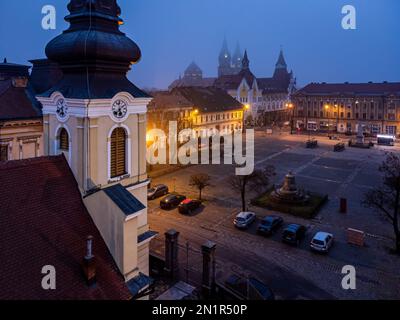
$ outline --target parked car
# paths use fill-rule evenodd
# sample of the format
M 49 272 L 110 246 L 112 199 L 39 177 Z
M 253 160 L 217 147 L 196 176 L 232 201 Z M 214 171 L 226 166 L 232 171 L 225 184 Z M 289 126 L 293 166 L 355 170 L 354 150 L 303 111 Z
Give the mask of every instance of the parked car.
M 178 207 L 179 212 L 182 214 L 190 214 L 201 206 L 202 202 L 199 200 L 198 200 L 187 199 L 180 203 L 180 204 Z
M 160 201 L 160 205 L 161 209 L 166 209 L 164 210 L 172 209 L 176 207 L 183 201 L 187 198 L 186 197 L 182 195 L 178 194 L 170 194 L 164 198 Z
M 281 227 L 283 223 L 283 219 L 281 217 L 275 216 L 266 216 L 261 222 L 258 227 L 258 232 L 263 234 L 266 235 L 272 235 L 275 231 Z
M 147 195 L 148 200 L 153 200 L 162 196 L 164 196 L 168 194 L 169 192 L 169 190 L 167 186 L 162 184 L 158 185 L 157 185 L 149 189 L 148 188 Z
M 289 224 L 284 230 L 282 236 L 282 241 L 291 244 L 299 246 L 301 240 L 305 237 L 306 231 L 306 227 L 298 224 Z
M 238 228 L 241 229 L 245 229 L 249 227 L 255 220 L 256 218 L 256 214 L 252 212 L 240 212 L 236 217 L 234 221 L 234 225 Z
M 248 279 L 241 277 L 237 275 L 232 275 L 225 281 L 225 286 L 232 291 L 243 300 L 276 300 L 273 292 L 267 285 L 256 279 L 250 276 Z
M 334 241 L 334 238 L 332 234 L 324 232 L 319 232 L 318 231 L 311 241 L 310 245 L 311 249 L 318 252 L 322 252 L 327 253 L 332 246 Z

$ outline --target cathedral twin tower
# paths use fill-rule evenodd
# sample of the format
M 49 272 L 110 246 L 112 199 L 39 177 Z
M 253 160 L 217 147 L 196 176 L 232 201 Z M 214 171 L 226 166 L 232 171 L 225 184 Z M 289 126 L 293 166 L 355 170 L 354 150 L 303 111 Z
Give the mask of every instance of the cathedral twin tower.
M 229 75 L 234 75 L 239 73 L 242 69 L 242 64 L 243 56 L 240 47 L 238 43 L 234 55 L 232 56 L 228 48 L 227 41 L 225 37 L 223 44 L 219 57 L 218 77 Z

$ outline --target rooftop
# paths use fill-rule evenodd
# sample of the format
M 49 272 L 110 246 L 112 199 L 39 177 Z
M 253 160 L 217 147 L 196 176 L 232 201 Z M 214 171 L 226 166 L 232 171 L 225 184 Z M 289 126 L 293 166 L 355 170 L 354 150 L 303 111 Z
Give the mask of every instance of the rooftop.
M 340 94 L 359 95 L 400 95 L 400 82 L 386 82 L 376 83 L 372 82 L 364 83 L 350 83 L 346 82 L 344 83 L 311 83 L 307 85 L 296 93 L 296 95 L 336 95 Z
M 131 295 L 111 255 L 83 203 L 77 183 L 63 155 L 25 160 L 4 162 L 0 163 L 0 242 L 2 246 L 0 253 L 0 300 L 125 300 L 130 299 Z M 95 286 L 88 287 L 84 278 L 81 265 L 86 251 L 86 239 L 89 234 L 94 237 L 93 248 L 97 270 L 97 281 Z M 40 271 L 47 265 L 54 266 L 57 273 L 56 290 L 43 290 L 41 284 L 43 276 Z

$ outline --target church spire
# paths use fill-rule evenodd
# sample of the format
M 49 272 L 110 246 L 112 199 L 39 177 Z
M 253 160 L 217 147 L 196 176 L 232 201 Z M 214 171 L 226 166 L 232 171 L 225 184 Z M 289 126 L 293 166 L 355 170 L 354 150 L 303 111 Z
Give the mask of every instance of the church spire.
M 219 59 L 218 76 L 220 77 L 226 75 L 231 75 L 232 73 L 232 60 L 231 55 L 229 51 L 227 41 L 225 36 L 224 39 L 221 51 L 219 55 Z
M 250 65 L 250 62 L 248 57 L 247 50 L 245 50 L 244 56 L 242 62 L 242 70 L 248 70 Z
M 282 47 L 281 47 L 279 56 L 278 60 L 276 64 L 276 69 L 287 69 L 287 65 L 285 60 Z
M 232 59 L 232 63 L 235 73 L 239 73 L 242 67 L 242 61 L 243 55 L 238 41 L 234 55 Z
M 226 37 L 224 37 L 224 39 L 223 43 L 219 57 L 219 60 L 220 66 L 230 66 L 231 64 L 231 56 L 230 51 L 229 51 Z

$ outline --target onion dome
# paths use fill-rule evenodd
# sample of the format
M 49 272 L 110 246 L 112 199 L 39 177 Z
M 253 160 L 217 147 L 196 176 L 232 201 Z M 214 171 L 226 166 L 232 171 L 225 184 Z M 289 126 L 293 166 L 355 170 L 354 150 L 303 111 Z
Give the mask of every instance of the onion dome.
M 49 42 L 46 48 L 46 54 L 50 61 L 58 63 L 63 73 L 63 78 L 45 92 L 39 95 L 48 97 L 54 92 L 60 92 L 65 98 L 86 99 L 110 99 L 120 92 L 128 92 L 134 97 L 150 97 L 147 93 L 139 89 L 127 79 L 127 73 L 130 69 L 132 64 L 137 63 L 141 57 L 141 52 L 137 44 L 120 31 L 119 27 L 123 22 L 120 17 L 121 11 L 116 0 L 71 0 L 68 5 L 69 15 L 64 18 L 71 26 L 61 34 Z
M 69 15 L 65 17 L 65 20 L 70 23 L 70 27 L 57 37 L 48 43 L 46 50 L 46 54 L 49 59 L 58 63 L 62 69 L 89 67 L 96 69 L 108 69 L 119 70 L 126 73 L 130 69 L 130 65 L 139 61 L 141 57 L 141 53 L 139 47 L 123 33 L 119 30 L 119 26 L 123 23 L 120 17 L 121 11 L 115 0 L 71 0 L 68 5 Z

